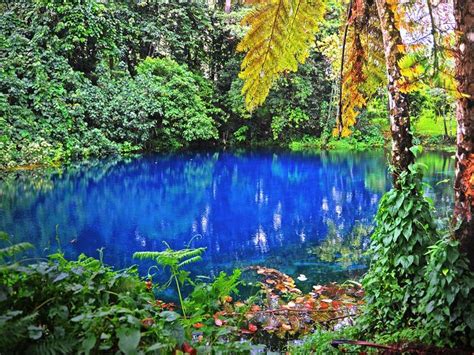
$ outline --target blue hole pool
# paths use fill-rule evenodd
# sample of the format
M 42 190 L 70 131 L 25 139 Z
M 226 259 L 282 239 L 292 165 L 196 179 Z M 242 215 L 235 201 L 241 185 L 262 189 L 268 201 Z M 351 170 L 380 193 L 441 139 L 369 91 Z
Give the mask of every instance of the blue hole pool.
M 240 152 L 192 152 L 162 155 L 148 155 L 137 158 L 98 161 L 69 167 L 60 172 L 33 171 L 7 176 L 0 184 L 0 229 L 12 235 L 15 241 L 28 241 L 36 245 L 34 256 L 43 256 L 56 250 L 59 243 L 67 256 L 72 258 L 81 253 L 97 257 L 99 248 L 104 248 L 104 260 L 119 269 L 137 262 L 130 258 L 135 251 L 164 249 L 163 240 L 175 248 L 182 248 L 193 236 L 200 235 L 192 245 L 208 247 L 202 261 L 189 267 L 195 274 L 214 275 L 219 271 L 259 264 L 277 268 L 295 277 L 303 273 L 314 283 L 342 280 L 359 276 L 367 265 L 361 252 L 367 247 L 375 213 L 381 196 L 390 186 L 385 153 L 381 151 L 359 153 L 351 152 L 329 152 L 306 154 L 275 151 L 244 151 Z M 434 187 L 427 192 L 434 201 L 440 215 L 448 211 L 452 202 L 450 182 L 435 183 L 453 177 L 453 161 L 449 154 L 429 152 L 420 159 L 428 166 L 426 180 Z

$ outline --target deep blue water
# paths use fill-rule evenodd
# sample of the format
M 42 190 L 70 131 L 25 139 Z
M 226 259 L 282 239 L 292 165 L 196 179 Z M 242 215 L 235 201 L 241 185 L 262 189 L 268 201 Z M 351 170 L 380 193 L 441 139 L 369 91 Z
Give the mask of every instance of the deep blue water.
M 13 176 L 0 183 L 0 229 L 10 233 L 16 241 L 25 240 L 34 243 L 36 256 L 46 255 L 57 249 L 58 241 L 68 257 L 75 257 L 80 253 L 98 257 L 97 249 L 104 247 L 104 260 L 120 269 L 137 262 L 130 258 L 134 251 L 164 249 L 163 240 L 175 248 L 182 248 L 194 235 L 202 235 L 192 245 L 208 247 L 203 261 L 190 267 L 196 273 L 214 276 L 218 271 L 258 264 L 279 268 L 295 277 L 303 273 L 314 283 L 358 277 L 363 272 L 366 264 L 361 255 L 367 245 L 374 215 L 381 196 L 390 186 L 384 152 L 360 153 L 327 152 L 309 155 L 285 152 L 194 152 L 164 155 L 150 155 L 134 159 L 108 160 L 68 167 L 62 172 L 29 172 Z M 423 158 L 428 167 L 427 181 L 434 184 L 453 175 L 453 162 L 449 154 L 429 153 Z M 429 193 L 442 215 L 452 202 L 450 184 L 439 184 Z

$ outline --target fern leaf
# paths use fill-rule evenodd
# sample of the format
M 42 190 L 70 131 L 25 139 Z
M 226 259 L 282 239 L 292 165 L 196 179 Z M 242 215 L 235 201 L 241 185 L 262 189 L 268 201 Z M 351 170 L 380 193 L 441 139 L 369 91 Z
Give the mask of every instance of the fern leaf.
M 161 252 L 147 251 L 143 252 L 135 252 L 132 257 L 136 259 L 142 260 L 151 259 L 156 259 L 160 256 Z
M 25 251 L 34 248 L 32 244 L 31 243 L 23 242 L 24 243 L 20 243 L 16 244 L 0 249 L 0 260 L 2 260 L 8 257 L 12 257 Z
M 207 248 L 199 248 L 177 250 L 173 250 L 168 247 L 165 251 L 157 252 L 153 251 L 137 252 L 133 254 L 133 258 L 143 260 L 150 259 L 154 260 L 159 264 L 164 267 L 180 267 L 196 261 L 201 260 L 201 255 Z M 186 259 L 183 261 L 181 260 Z
M 197 262 L 202 260 L 202 257 L 198 255 L 191 258 L 185 260 L 178 264 L 178 267 L 181 267 L 192 263 Z
M 309 55 L 309 48 L 313 44 L 319 21 L 321 21 L 324 14 L 325 7 L 323 1 L 299 0 L 269 0 L 252 11 L 243 19 L 242 23 L 251 27 L 237 47 L 238 51 L 247 52 L 241 66 L 240 78 L 245 81 L 242 89 L 247 109 L 251 110 L 263 103 L 268 95 L 270 89 L 282 72 L 289 71 L 296 71 L 299 63 L 303 63 Z
M 37 342 L 32 343 L 29 347 L 27 351 L 28 354 L 37 355 L 47 355 L 64 354 L 73 353 L 74 347 L 77 341 L 72 338 L 68 337 L 59 338 L 53 335 L 48 337 L 44 340 Z
M 200 255 L 207 249 L 205 248 L 195 248 L 193 249 L 186 249 L 175 251 L 175 253 L 176 257 L 180 260 L 186 258 L 188 258 Z
M 0 322 L 0 334 L 2 335 L 0 338 L 0 349 L 2 349 L 2 353 L 9 353 L 8 349 L 13 350 L 12 346 L 13 347 L 18 346 L 19 341 L 22 339 L 28 338 L 28 326 L 33 325 L 38 315 L 37 312 L 24 316 L 18 318 L 17 316 L 21 315 L 23 312 L 21 311 L 11 310 L 3 313 L 2 316 L 2 322 Z
M 356 2 L 357 8 L 353 12 L 350 21 L 352 27 L 347 37 L 350 45 L 345 62 L 347 64 L 344 70 L 342 81 L 341 106 L 342 130 L 335 128 L 333 132 L 335 135 L 339 134 L 343 137 L 348 136 L 352 133 L 351 128 L 356 124 L 358 115 L 363 109 L 368 101 L 386 81 L 385 64 L 382 37 L 375 8 L 369 7 L 362 2 Z

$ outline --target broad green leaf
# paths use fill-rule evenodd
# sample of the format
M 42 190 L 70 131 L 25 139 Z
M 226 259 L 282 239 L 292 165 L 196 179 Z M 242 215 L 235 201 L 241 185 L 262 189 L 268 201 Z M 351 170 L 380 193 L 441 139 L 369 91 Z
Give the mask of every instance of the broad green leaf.
M 120 350 L 126 354 L 135 354 L 141 338 L 141 334 L 139 329 L 133 328 L 119 328 L 117 331 L 117 336 L 119 339 L 118 345 Z
M 165 318 L 165 321 L 170 322 L 172 322 L 180 317 L 181 316 L 177 313 L 172 311 L 164 311 L 160 313 L 160 317 Z
M 85 338 L 82 343 L 82 348 L 81 350 L 85 352 L 83 353 L 89 354 L 90 352 L 94 347 L 96 343 L 96 337 L 92 334 L 91 334 Z
M 43 328 L 38 326 L 33 325 L 29 325 L 27 329 L 28 329 L 28 334 L 30 339 L 37 340 L 41 338 L 43 334 Z

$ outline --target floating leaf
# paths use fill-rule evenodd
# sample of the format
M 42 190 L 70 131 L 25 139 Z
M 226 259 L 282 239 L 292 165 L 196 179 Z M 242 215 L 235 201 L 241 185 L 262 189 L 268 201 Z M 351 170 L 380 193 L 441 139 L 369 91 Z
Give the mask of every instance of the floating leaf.
M 303 274 L 300 274 L 297 279 L 300 281 L 303 281 L 301 282 L 307 281 L 307 277 Z

